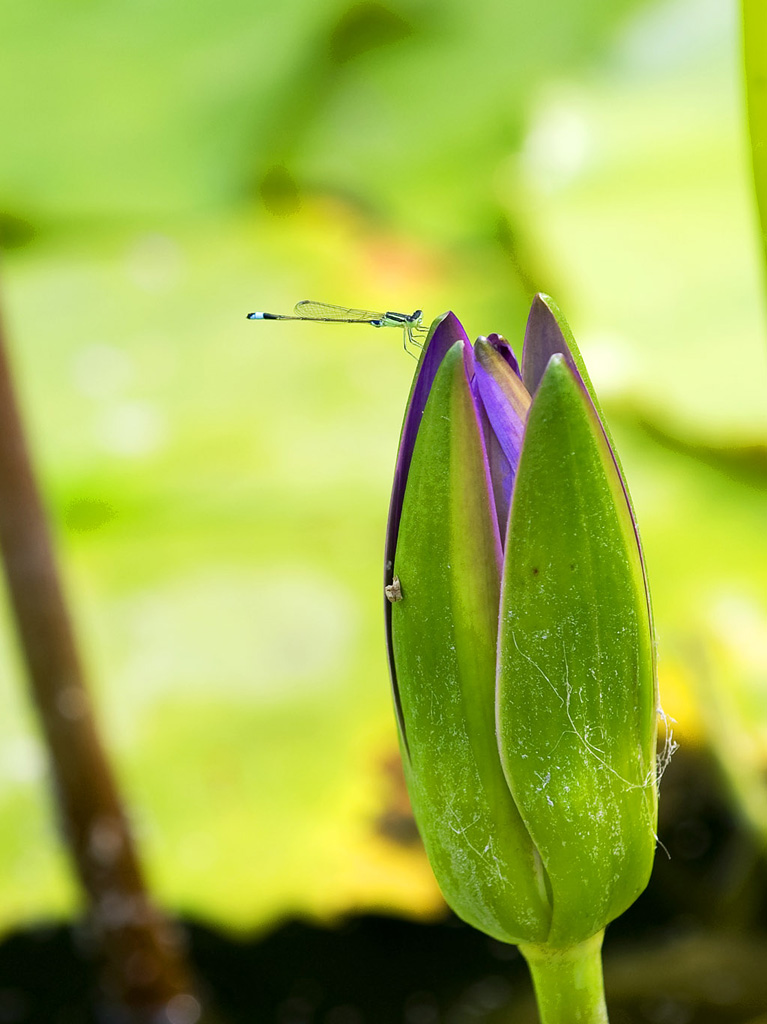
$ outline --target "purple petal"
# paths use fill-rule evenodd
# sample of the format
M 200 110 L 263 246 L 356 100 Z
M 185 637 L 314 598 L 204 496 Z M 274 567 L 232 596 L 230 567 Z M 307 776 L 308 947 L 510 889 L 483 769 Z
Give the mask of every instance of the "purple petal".
M 475 357 L 476 363 L 474 389 L 490 427 L 490 438 L 487 443 L 488 457 L 499 520 L 501 538 L 505 537 L 511 493 L 521 451 L 527 414 L 530 404 L 530 396 L 496 340 L 481 338 L 475 343 Z
M 507 339 L 502 335 L 496 333 L 492 333 L 487 336 L 487 340 L 490 344 L 507 362 L 518 376 L 521 376 L 519 365 L 513 350 Z
M 503 384 L 479 356 L 475 373 L 479 396 L 488 416 L 490 423 L 503 451 L 511 466 L 515 469 L 520 457 L 527 409 L 511 403 Z M 529 397 L 525 392 L 528 408 L 530 403 Z M 520 390 L 524 392 L 524 386 L 520 383 Z
M 593 387 L 584 363 L 567 322 L 558 307 L 549 296 L 539 293 L 534 298 L 528 318 L 523 348 L 521 377 L 532 396 L 535 392 L 553 354 L 562 354 L 576 377 L 588 392 L 593 404 L 597 406 Z
M 515 474 L 509 461 L 506 457 L 493 430 L 478 391 L 476 376 L 471 388 L 478 408 L 479 418 L 483 436 L 500 539 L 505 539 L 513 489 Z

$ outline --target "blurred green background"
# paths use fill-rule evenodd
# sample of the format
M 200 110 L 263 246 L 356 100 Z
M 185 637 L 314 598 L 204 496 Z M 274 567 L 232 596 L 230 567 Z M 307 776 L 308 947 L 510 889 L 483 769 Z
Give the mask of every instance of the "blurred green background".
M 767 362 L 760 265 L 740 79 L 737 10 L 729 0 L 548 0 L 510 4 L 502 0 L 286 0 L 189 5 L 176 0 L 45 0 L 0 6 L 0 231 L 4 317 L 41 476 L 101 716 L 156 893 L 167 906 L 228 927 L 250 930 L 295 912 L 327 918 L 357 907 L 427 915 L 441 906 L 429 869 L 407 828 L 382 639 L 381 552 L 399 426 L 414 365 L 397 334 L 368 327 L 248 323 L 251 308 L 287 312 L 303 297 L 369 308 L 457 312 L 471 335 L 499 330 L 520 346 L 529 299 L 539 289 L 552 293 L 570 320 L 614 430 L 639 515 L 656 607 L 663 703 L 685 745 L 713 744 L 741 814 L 767 838 L 767 801 L 761 779 L 767 753 L 767 447 Z M 24 689 L 7 607 L 3 604 L 0 645 L 0 929 L 71 913 L 79 900 L 55 830 L 42 747 Z

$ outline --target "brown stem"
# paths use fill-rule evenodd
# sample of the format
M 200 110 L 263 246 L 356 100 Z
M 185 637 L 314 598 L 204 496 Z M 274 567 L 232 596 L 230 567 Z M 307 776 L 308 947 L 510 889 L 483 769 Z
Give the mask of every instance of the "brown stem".
M 189 976 L 175 931 L 152 904 L 148 896 L 130 830 L 113 775 L 97 728 L 57 568 L 42 501 L 36 484 L 16 398 L 0 322 L 0 545 L 9 592 L 33 696 L 47 743 L 63 828 L 89 905 L 90 916 L 103 960 L 106 997 L 132 1011 L 135 1019 L 173 1004 L 181 1011 L 173 1019 L 197 1020 Z

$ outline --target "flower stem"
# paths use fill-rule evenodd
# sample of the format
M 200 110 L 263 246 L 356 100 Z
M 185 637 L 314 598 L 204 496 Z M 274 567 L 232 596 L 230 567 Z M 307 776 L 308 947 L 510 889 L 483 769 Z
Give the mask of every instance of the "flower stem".
M 767 71 L 767 11 L 761 0 L 742 0 L 743 53 L 755 192 L 761 225 L 761 232 L 764 255 L 767 260 L 767 155 L 764 150 L 767 137 L 767 91 L 765 87 L 765 75 Z
M 601 949 L 604 932 L 602 931 L 580 944 L 564 949 L 553 949 L 547 946 L 523 945 L 519 947 L 528 964 L 531 973 L 538 1006 L 541 1024 L 608 1024 L 602 974 Z

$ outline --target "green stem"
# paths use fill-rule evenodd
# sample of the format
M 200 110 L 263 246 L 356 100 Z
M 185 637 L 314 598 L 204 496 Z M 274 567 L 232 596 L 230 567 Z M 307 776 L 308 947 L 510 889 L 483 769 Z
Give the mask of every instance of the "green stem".
M 602 931 L 581 944 L 565 949 L 553 949 L 547 946 L 523 945 L 519 947 L 528 964 L 531 973 L 542 1024 L 608 1024 L 602 974 L 601 949 L 604 932 Z
M 767 8 L 762 0 L 742 0 L 743 50 L 747 101 L 755 190 L 761 225 L 761 236 L 764 254 L 767 260 Z

